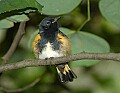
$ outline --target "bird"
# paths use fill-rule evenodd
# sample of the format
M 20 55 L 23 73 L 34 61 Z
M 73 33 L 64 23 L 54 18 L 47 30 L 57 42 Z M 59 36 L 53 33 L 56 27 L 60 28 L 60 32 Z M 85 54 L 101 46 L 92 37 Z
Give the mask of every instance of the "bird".
M 59 57 L 70 55 L 71 50 L 71 46 L 69 38 L 62 32 L 59 29 L 59 25 L 58 20 L 62 17 L 46 17 L 40 22 L 39 27 L 39 31 L 38 33 L 35 37 L 32 43 L 32 49 L 36 58 L 39 59 L 45 59 Z M 75 79 L 77 78 L 76 74 L 74 73 L 68 65 L 68 63 L 63 63 L 65 64 L 61 64 L 55 65 L 56 69 L 58 73 L 58 77 L 60 82 L 64 83 L 67 82 L 71 82 Z

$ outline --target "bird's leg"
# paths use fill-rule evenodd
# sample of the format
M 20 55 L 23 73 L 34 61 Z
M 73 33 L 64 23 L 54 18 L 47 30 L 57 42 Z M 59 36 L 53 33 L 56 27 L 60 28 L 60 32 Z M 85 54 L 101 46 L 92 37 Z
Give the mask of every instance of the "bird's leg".
M 48 58 L 51 59 L 51 60 L 55 58 L 53 57 Z
M 48 60 L 50 58 L 45 58 L 45 60 Z
M 51 59 L 51 60 L 55 57 L 49 57 L 51 58 L 46 57 L 45 60 Z

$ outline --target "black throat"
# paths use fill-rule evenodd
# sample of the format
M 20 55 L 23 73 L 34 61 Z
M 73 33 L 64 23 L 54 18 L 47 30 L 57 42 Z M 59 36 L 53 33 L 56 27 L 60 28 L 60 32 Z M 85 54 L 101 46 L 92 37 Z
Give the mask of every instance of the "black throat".
M 38 46 L 42 49 L 47 46 L 45 46 L 46 44 L 46 43 L 50 42 L 51 43 L 54 50 L 59 50 L 60 44 L 60 42 L 58 42 L 57 37 L 57 36 L 59 32 L 60 31 L 53 31 L 49 30 L 51 31 L 41 31 L 41 33 L 40 34 L 42 39 L 39 41 Z
M 47 31 L 42 31 L 44 32 L 40 33 L 41 34 L 41 38 L 47 42 L 48 42 L 52 43 L 57 40 L 57 36 L 59 32 L 59 31 L 45 30 Z

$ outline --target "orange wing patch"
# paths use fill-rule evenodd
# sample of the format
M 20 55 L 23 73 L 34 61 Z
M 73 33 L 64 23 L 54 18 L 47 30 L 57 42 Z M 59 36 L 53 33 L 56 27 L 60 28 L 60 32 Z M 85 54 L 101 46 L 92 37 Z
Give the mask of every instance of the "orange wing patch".
M 38 41 L 41 40 L 41 37 L 39 33 L 35 38 L 33 42 L 32 43 L 32 48 L 36 58 L 38 58 L 39 54 L 39 52 Z
M 61 42 L 61 46 L 60 47 L 61 51 L 65 54 L 65 56 L 70 54 L 71 50 L 71 47 L 69 39 L 67 37 L 63 36 L 59 33 L 58 36 L 58 41 Z

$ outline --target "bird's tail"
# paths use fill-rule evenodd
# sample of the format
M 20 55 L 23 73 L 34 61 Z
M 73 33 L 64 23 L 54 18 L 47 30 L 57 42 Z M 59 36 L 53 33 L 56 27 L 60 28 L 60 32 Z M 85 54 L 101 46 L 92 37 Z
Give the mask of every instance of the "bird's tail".
M 68 65 L 69 64 L 60 64 L 62 65 L 57 65 L 56 67 L 60 81 L 61 82 L 68 82 L 68 81 L 72 82 L 73 80 L 73 79 L 77 78 L 77 77 L 73 71 L 72 71 Z

